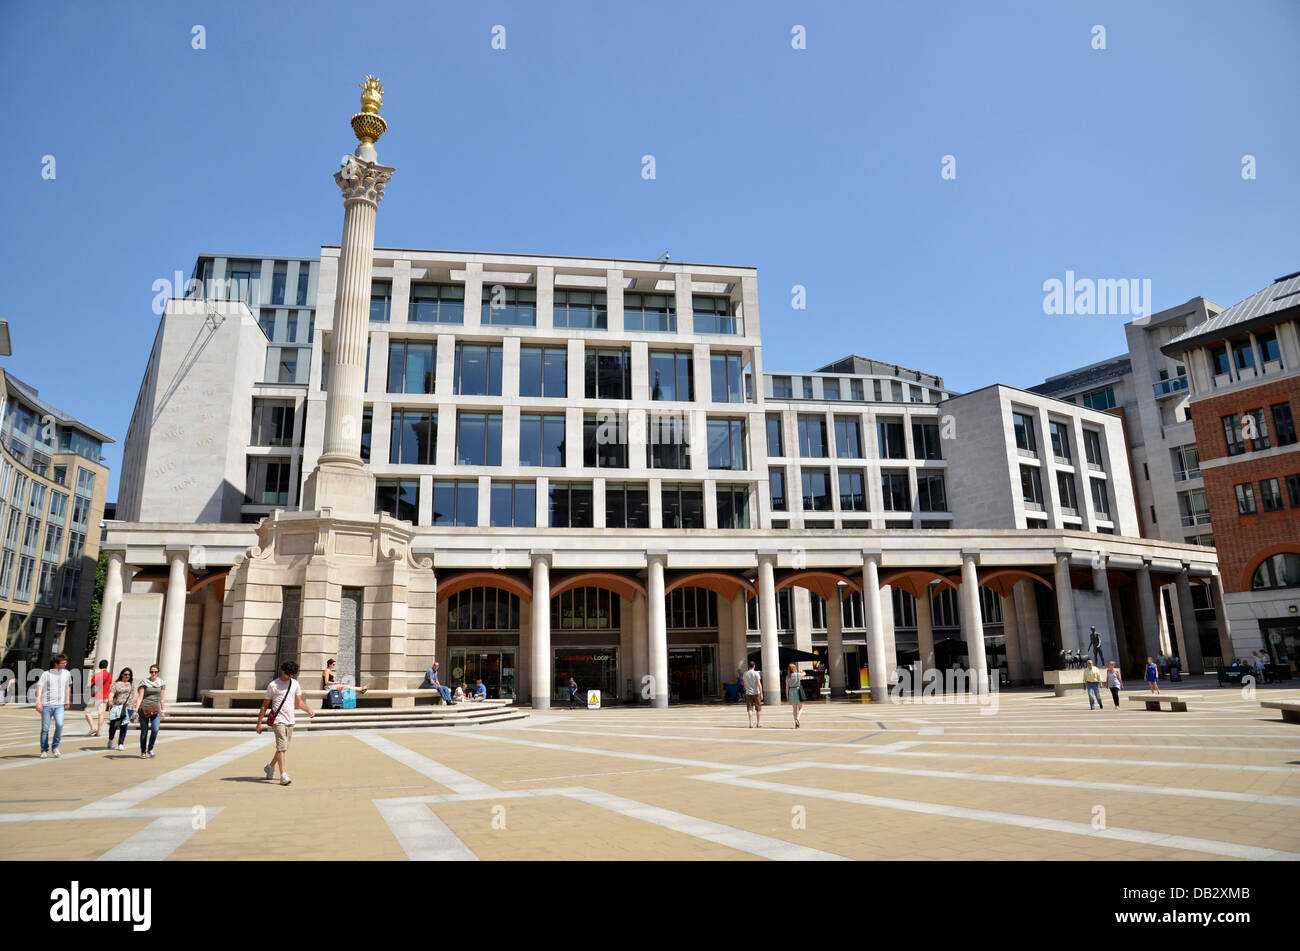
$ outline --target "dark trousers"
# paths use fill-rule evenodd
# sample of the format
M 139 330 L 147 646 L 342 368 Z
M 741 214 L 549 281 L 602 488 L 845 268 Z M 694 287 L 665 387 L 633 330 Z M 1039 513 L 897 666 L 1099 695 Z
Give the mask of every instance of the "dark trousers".
M 139 717 L 140 727 L 140 745 L 142 754 L 153 751 L 160 726 L 161 718 L 161 711 L 150 718 L 144 716 L 142 712 Z
M 1119 692 L 1120 692 L 1118 687 L 1111 687 L 1109 688 L 1113 698 L 1114 705 L 1117 709 L 1120 705 L 1119 698 Z
M 116 720 L 109 720 L 108 746 L 124 745 L 131 717 L 132 711 L 124 707 L 123 716 Z M 117 734 L 117 739 L 115 740 L 115 734 Z

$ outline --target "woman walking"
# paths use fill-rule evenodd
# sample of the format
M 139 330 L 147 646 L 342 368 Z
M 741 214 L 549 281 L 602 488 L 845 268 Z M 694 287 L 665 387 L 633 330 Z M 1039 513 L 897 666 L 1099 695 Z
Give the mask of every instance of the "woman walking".
M 796 663 L 789 663 L 787 677 L 787 691 L 788 701 L 791 705 L 795 728 L 801 728 L 800 720 L 803 706 L 802 690 L 798 671 Z
M 154 758 L 154 748 L 162 720 L 165 715 L 165 684 L 159 677 L 159 667 L 153 664 L 149 670 L 149 677 L 140 683 L 136 698 L 136 715 L 140 724 L 141 758 Z
M 120 673 L 118 679 L 111 687 L 108 698 L 109 708 L 109 728 L 107 749 L 112 750 L 116 744 L 118 750 L 124 749 L 124 743 L 133 713 L 132 701 L 135 690 L 133 679 L 133 670 L 129 667 L 124 667 Z M 118 739 L 115 744 L 115 733 Z
M 1145 678 L 1149 686 L 1150 692 L 1156 694 L 1160 694 L 1159 685 L 1159 671 L 1155 663 L 1153 658 L 1149 656 L 1146 669 Z
M 1106 672 L 1107 676 L 1107 685 L 1112 695 L 1115 709 L 1118 709 L 1120 705 L 1119 700 L 1119 693 L 1123 686 L 1122 677 L 1119 670 L 1117 669 L 1115 661 L 1110 661 Z

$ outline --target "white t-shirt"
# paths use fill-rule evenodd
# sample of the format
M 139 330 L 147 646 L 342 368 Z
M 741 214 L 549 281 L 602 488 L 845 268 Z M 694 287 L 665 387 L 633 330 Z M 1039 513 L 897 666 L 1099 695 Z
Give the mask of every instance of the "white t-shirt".
M 43 706 L 65 706 L 67 691 L 71 684 L 72 673 L 66 668 L 59 670 L 47 670 L 41 676 L 38 683 L 38 695 Z
M 266 692 L 266 699 L 270 701 L 266 716 L 268 720 L 275 713 L 274 722 L 291 726 L 295 724 L 294 712 L 296 699 L 301 697 L 302 692 L 299 683 L 295 678 L 287 682 L 278 677 L 269 683 Z M 284 697 L 287 691 L 289 696 Z M 283 696 L 284 702 L 280 704 Z
M 742 677 L 745 693 L 748 695 L 756 695 L 762 693 L 762 686 L 761 675 L 755 670 L 747 670 Z

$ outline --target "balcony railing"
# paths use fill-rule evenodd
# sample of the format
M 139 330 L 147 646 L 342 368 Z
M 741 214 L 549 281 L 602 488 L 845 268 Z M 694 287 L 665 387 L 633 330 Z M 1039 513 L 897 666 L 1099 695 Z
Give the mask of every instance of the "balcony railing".
M 1190 527 L 1195 525 L 1210 524 L 1211 520 L 1209 513 L 1191 514 L 1183 514 L 1181 518 L 1183 527 Z
M 1185 470 L 1175 470 L 1174 475 L 1175 481 L 1179 482 L 1203 477 L 1200 468 Z
M 1188 389 L 1188 380 L 1186 376 L 1179 376 L 1168 380 L 1163 380 L 1153 383 L 1153 387 L 1155 398 L 1160 399 Z

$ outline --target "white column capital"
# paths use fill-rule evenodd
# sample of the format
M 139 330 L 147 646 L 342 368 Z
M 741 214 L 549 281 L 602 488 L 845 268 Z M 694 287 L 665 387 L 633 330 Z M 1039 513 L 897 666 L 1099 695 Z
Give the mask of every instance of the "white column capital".
M 882 551 L 863 550 L 861 553 L 864 567 L 869 564 L 874 564 L 878 569 L 881 565 L 882 561 Z
M 530 562 L 533 566 L 543 561 L 549 567 L 553 561 L 553 551 L 548 549 L 531 549 L 529 552 Z
M 334 174 L 334 179 L 342 191 L 345 202 L 362 201 L 375 205 L 382 200 L 384 188 L 391 178 L 395 168 L 361 160 L 354 155 L 346 155 L 342 161 L 340 170 Z

